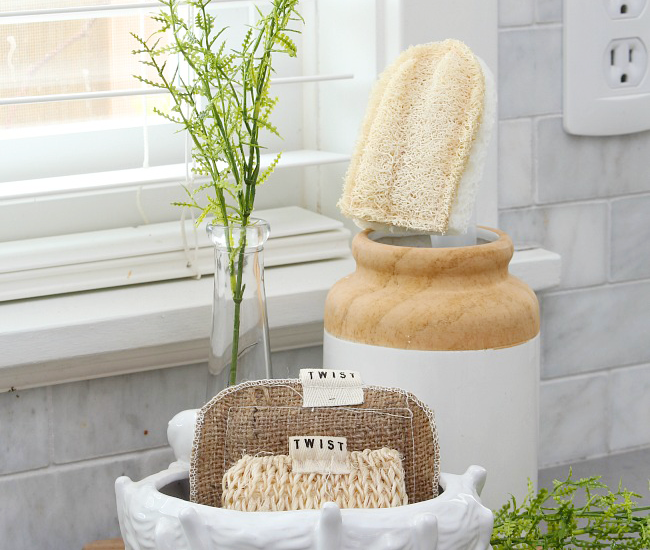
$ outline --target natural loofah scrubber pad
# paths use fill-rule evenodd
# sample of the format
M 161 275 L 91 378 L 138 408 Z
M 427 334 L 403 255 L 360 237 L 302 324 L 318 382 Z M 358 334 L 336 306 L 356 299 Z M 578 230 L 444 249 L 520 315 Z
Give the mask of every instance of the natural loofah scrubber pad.
M 399 452 L 393 449 L 383 448 L 378 450 L 351 451 L 348 457 L 350 474 L 295 473 L 292 467 L 292 458 L 286 455 L 254 457 L 247 454 L 237 462 L 223 475 L 222 508 L 244 511 L 276 511 L 320 509 L 325 502 L 334 502 L 341 508 L 383 508 L 408 505 L 404 471 Z
M 357 145 L 346 178 L 343 195 L 338 204 L 344 215 L 354 219 L 360 227 L 393 231 L 410 230 L 443 234 L 465 233 L 472 216 L 476 190 L 481 177 L 492 127 L 496 114 L 496 90 L 491 73 L 466 45 L 455 40 L 410 47 L 382 74 L 372 93 Z

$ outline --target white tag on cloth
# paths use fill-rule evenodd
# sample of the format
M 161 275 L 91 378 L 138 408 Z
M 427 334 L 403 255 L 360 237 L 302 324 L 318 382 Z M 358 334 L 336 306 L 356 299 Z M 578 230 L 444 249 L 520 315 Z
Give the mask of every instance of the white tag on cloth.
M 327 369 L 300 369 L 300 379 L 303 389 L 303 407 L 326 407 L 363 404 L 364 400 L 362 381 L 359 373 L 355 371 Z
M 292 460 L 292 472 L 299 473 L 342 474 L 351 474 L 351 469 L 347 459 L 347 443 L 346 438 L 329 436 L 289 436 L 289 455 Z

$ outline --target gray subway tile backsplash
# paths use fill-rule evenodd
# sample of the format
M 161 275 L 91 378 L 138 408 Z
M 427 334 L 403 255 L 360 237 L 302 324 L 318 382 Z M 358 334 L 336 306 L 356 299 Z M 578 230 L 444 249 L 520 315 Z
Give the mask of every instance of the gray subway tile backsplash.
M 609 443 L 611 451 L 623 451 L 630 448 L 646 446 L 650 440 L 650 363 L 636 367 L 617 369 L 610 374 L 608 407 L 609 413 Z
M 498 199 L 500 208 L 529 206 L 534 203 L 533 174 L 532 137 L 533 126 L 531 119 L 518 119 L 501 121 L 498 127 L 498 172 L 499 176 L 498 187 Z
M 646 392 L 647 367 L 633 366 L 650 362 L 650 325 L 647 320 L 650 301 L 650 175 L 650 132 L 608 137 L 573 136 L 565 133 L 562 123 L 562 44 L 562 0 L 535 0 L 536 26 L 500 31 L 500 225 L 520 245 L 538 245 L 561 253 L 563 265 L 561 286 L 540 296 L 542 311 L 542 351 L 541 464 L 564 463 L 592 455 L 650 444 L 650 417 L 644 401 L 633 397 Z M 601 422 L 589 424 L 584 443 L 580 429 L 591 413 Z M 532 157 L 528 155 L 527 125 L 532 125 Z M 531 165 L 533 173 L 525 183 L 517 184 Z M 502 10 L 508 10 L 510 2 L 501 1 Z M 605 379 L 609 388 L 606 397 L 602 389 Z
M 567 461 L 567 456 L 576 459 L 603 454 L 607 451 L 606 430 L 602 430 L 607 422 L 607 377 L 604 373 L 590 376 L 566 380 L 542 382 L 540 389 L 540 453 L 539 460 L 540 468 Z
M 2 536 L 2 547 L 14 550 L 80 550 L 84 545 L 96 540 L 120 536 L 117 518 L 114 484 L 117 477 L 127 475 L 136 481 L 165 468 L 173 459 L 170 449 L 159 449 L 125 457 L 84 462 L 0 479 L 0 532 Z
M 650 362 L 650 325 L 648 321 L 648 305 L 650 301 L 650 280 L 628 284 L 612 285 L 588 289 L 545 294 L 542 298 L 542 378 L 554 378 L 592 371 L 607 369 Z
M 608 238 L 607 227 L 607 204 L 602 201 L 582 204 L 555 205 L 551 207 L 538 207 L 505 211 L 500 214 L 500 227 L 510 234 L 516 245 L 539 246 L 559 253 L 562 257 L 562 274 L 560 288 L 567 288 L 589 286 L 604 283 L 607 279 L 607 242 Z
M 53 400 L 53 444 L 54 462 L 60 463 L 163 446 L 167 444 L 166 431 L 168 421 L 178 412 L 185 409 L 199 407 L 205 402 L 207 369 L 206 365 L 192 365 L 59 385 L 52 388 Z
M 611 232 L 611 276 L 614 281 L 621 281 L 645 278 L 650 278 L 650 195 L 628 197 L 612 201 L 611 210 L 612 227 Z
M 544 203 L 584 200 L 650 191 L 650 171 L 648 171 L 648 157 L 650 153 L 650 132 L 612 137 L 595 137 L 575 136 L 567 134 L 562 127 L 562 120 L 559 116 L 539 120 L 537 127 L 537 185 L 539 202 Z
M 562 31 L 558 28 L 547 28 L 543 28 L 501 31 L 499 35 L 499 103 L 500 117 L 504 119 L 549 114 L 560 113 L 562 106 L 562 87 L 561 83 L 562 65 Z
M 502 27 L 517 26 L 532 24 L 535 18 L 535 8 L 533 0 L 499 0 L 499 24 Z
M 552 23 L 561 22 L 563 18 L 563 4 L 562 0 L 536 0 L 536 21 L 539 23 Z
M 48 418 L 49 414 L 47 403 L 47 391 L 44 387 L 36 389 L 19 390 L 0 393 L 0 475 L 44 467 L 49 464 L 49 447 L 50 443 Z

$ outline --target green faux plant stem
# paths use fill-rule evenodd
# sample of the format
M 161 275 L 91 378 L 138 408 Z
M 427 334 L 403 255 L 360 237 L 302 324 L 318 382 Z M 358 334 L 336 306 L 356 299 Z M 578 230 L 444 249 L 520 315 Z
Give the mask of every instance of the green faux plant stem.
M 530 482 L 528 492 L 522 504 L 517 504 L 514 497 L 495 514 L 494 529 L 491 542 L 494 550 L 519 549 L 603 548 L 620 549 L 650 549 L 650 506 L 638 507 L 634 500 L 642 496 L 621 488 L 612 493 L 596 476 L 573 481 L 571 471 L 566 481 L 554 481 L 553 490 L 542 489 L 536 494 Z M 585 505 L 579 505 L 574 501 L 578 495 L 584 496 Z
M 273 53 L 283 53 L 295 58 L 298 49 L 288 33 L 297 31 L 289 27 L 302 19 L 296 9 L 299 0 L 270 0 L 268 14 L 257 8 L 259 18 L 256 24 L 250 27 L 239 49 L 228 49 L 222 36 L 226 28 L 217 29 L 215 17 L 207 12 L 211 0 L 159 0 L 164 10 L 152 17 L 160 27 L 148 38 L 133 35 L 142 48 L 132 53 L 146 56 L 142 63 L 154 69 L 158 77 L 157 82 L 135 74 L 136 79 L 152 87 L 164 89 L 170 92 L 174 105 L 169 113 L 154 109 L 156 113 L 186 130 L 192 141 L 193 172 L 208 178 L 208 182 L 192 190 L 186 188 L 188 199 L 175 205 L 199 209 L 198 225 L 209 215 L 226 227 L 226 233 L 231 236 L 229 229 L 233 224 L 242 226 L 242 236 L 239 242 L 228 241 L 231 284 L 234 306 L 233 341 L 229 385 L 235 385 L 239 347 L 240 308 L 245 288 L 242 281 L 246 243 L 246 230 L 254 206 L 256 187 L 268 179 L 280 159 L 281 152 L 265 170 L 261 169 L 260 129 L 279 135 L 278 131 L 269 119 L 278 99 L 270 96 Z M 190 70 L 193 78 L 182 77 L 180 62 L 170 76 L 167 70 L 168 60 L 177 55 Z M 195 12 L 192 21 L 182 18 L 180 12 L 185 9 Z M 169 45 L 163 41 L 164 37 L 170 37 Z

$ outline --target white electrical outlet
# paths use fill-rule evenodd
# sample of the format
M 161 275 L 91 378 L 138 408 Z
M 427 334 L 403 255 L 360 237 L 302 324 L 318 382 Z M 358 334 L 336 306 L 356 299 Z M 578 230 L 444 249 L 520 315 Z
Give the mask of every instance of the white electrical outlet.
M 647 4 L 647 0 L 604 0 L 606 8 L 610 17 L 614 19 L 625 18 L 632 18 L 640 16 Z
M 605 53 L 603 70 L 610 87 L 615 88 L 637 87 L 642 81 L 648 70 L 648 57 L 646 48 L 643 42 L 639 38 L 615 39 L 609 44 Z
M 650 71 L 648 55 L 650 44 L 650 0 L 564 0 L 564 127 L 567 132 L 580 135 L 615 135 L 650 130 Z

